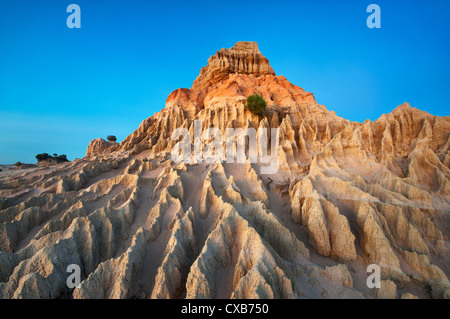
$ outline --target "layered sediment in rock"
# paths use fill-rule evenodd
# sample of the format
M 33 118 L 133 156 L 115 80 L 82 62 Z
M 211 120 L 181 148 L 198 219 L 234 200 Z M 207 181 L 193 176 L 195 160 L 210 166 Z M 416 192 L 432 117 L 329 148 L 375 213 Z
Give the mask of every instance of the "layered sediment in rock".
M 207 66 L 203 67 L 200 72 L 200 74 L 194 82 L 191 89 L 198 90 L 205 89 L 222 81 L 228 79 L 229 74 L 237 73 L 242 74 L 251 74 L 256 76 L 267 75 L 276 75 L 269 63 L 269 60 L 260 53 L 257 42 L 237 42 L 231 49 L 222 49 L 209 58 Z
M 165 108 L 142 122 L 138 129 L 119 144 L 98 139 L 91 142 L 85 158 L 58 166 L 14 172 L 0 179 L 0 298 L 372 298 L 446 298 L 450 296 L 449 270 L 450 154 L 450 118 L 434 116 L 404 104 L 374 121 L 359 123 L 345 120 L 317 103 L 313 95 L 275 74 L 254 43 L 237 43 L 234 48 L 220 51 L 210 59 L 191 89 L 178 89 L 168 96 Z M 270 175 L 261 174 L 262 163 L 210 163 L 173 163 L 170 153 L 177 141 L 170 139 L 175 128 L 187 128 L 193 140 L 195 120 L 202 120 L 202 130 L 213 126 L 225 136 L 227 128 L 279 128 L 278 171 Z M 244 108 L 246 96 L 255 93 L 262 95 L 267 103 L 267 110 L 261 119 Z M 73 290 L 66 286 L 67 267 L 71 264 L 81 265 L 81 286 Z M 366 286 L 367 268 L 372 263 L 381 268 L 381 289 L 371 289 Z

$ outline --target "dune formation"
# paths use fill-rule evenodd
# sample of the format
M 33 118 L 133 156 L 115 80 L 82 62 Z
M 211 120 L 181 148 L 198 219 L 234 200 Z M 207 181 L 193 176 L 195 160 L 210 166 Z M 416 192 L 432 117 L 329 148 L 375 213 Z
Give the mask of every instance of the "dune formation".
M 143 121 L 136 130 L 120 143 L 96 139 L 89 144 L 85 157 L 72 162 L 0 174 L 0 298 L 450 298 L 449 265 L 450 203 L 450 117 L 438 117 L 404 104 L 374 121 L 352 122 L 318 104 L 312 94 L 291 83 L 283 76 L 277 76 L 255 42 L 238 42 L 233 48 L 220 50 L 209 59 L 190 89 L 178 89 L 170 94 L 163 109 Z M 171 139 L 172 132 L 181 126 L 192 132 L 194 120 L 201 120 L 203 128 L 215 127 L 224 133 L 227 128 L 279 128 L 278 172 L 270 175 L 261 174 L 261 163 L 174 163 L 170 153 L 177 141 Z M 266 113 L 260 118 L 245 109 L 246 97 L 256 92 L 267 101 Z M 66 285 L 67 267 L 72 263 L 81 267 L 81 285 L 72 290 Z M 372 263 L 381 268 L 381 288 L 367 288 L 367 267 Z

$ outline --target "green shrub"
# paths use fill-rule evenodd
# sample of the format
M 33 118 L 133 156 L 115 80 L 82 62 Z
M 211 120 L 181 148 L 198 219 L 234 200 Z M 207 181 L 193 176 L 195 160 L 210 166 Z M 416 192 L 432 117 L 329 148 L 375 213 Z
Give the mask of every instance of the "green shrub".
M 246 104 L 245 108 L 252 112 L 254 114 L 261 116 L 264 112 L 266 108 L 266 103 L 262 96 L 261 96 L 257 94 L 254 94 L 247 97 Z
M 70 160 L 68 160 L 66 155 L 64 154 L 60 155 L 57 157 L 57 158 L 59 162 L 67 162 Z
M 39 154 L 34 157 L 36 158 L 38 162 L 48 159 L 50 156 L 50 155 L 46 153 L 41 153 L 43 154 Z
M 66 154 L 58 155 L 56 153 L 52 154 L 55 156 L 52 156 L 46 153 L 42 153 L 35 156 L 35 157 L 39 163 L 40 162 L 49 159 L 54 159 L 59 163 L 66 162 L 70 161 L 67 158 Z
M 116 142 L 117 140 L 116 136 L 112 135 L 108 135 L 107 138 L 108 141 Z

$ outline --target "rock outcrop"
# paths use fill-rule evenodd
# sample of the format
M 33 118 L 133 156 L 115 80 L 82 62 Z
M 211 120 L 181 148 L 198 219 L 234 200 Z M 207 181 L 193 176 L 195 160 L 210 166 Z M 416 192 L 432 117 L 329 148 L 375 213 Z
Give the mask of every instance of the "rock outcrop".
M 92 140 L 87 147 L 86 156 L 90 156 L 114 151 L 117 147 L 119 143 L 112 141 L 107 141 L 101 138 L 97 138 L 97 139 Z
M 228 79 L 229 74 L 237 73 L 242 74 L 251 74 L 257 77 L 263 75 L 276 75 L 269 63 L 269 60 L 260 53 L 257 42 L 237 42 L 231 49 L 222 49 L 209 58 L 207 66 L 203 67 L 200 72 L 200 74 L 194 82 L 191 89 L 198 90 L 204 89 Z

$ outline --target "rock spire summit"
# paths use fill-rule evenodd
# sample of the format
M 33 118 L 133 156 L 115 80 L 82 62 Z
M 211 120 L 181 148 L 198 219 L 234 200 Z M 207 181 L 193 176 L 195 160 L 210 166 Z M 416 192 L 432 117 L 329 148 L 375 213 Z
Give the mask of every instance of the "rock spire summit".
M 247 74 L 252 74 L 256 76 L 267 75 L 276 75 L 270 64 L 268 59 L 262 55 L 256 42 L 241 41 L 236 43 L 232 48 L 228 49 L 223 48 L 208 59 L 208 64 L 200 70 L 200 74 L 194 82 L 191 89 L 203 89 L 208 86 L 221 82 L 229 77 L 227 76 L 232 73 Z

